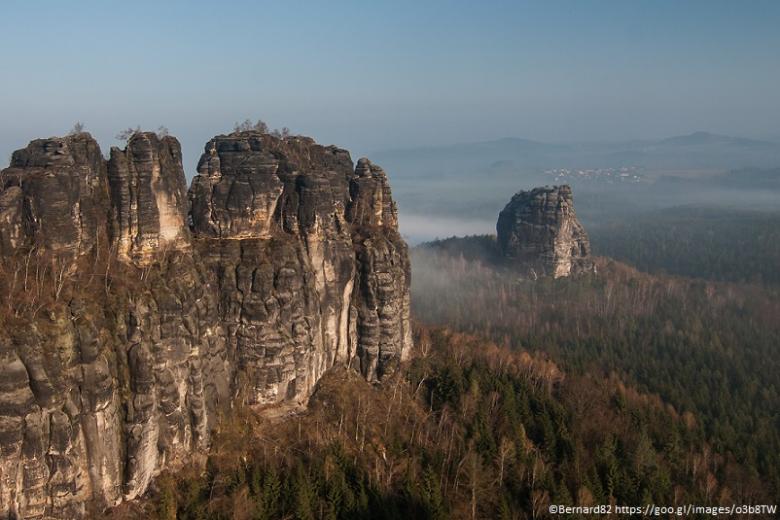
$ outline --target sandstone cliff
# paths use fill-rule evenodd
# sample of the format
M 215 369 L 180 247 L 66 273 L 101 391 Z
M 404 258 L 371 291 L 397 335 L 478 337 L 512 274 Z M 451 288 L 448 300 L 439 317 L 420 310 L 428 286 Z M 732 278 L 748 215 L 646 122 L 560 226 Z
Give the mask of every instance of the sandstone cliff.
M 590 257 L 590 244 L 587 234 L 575 214 L 571 188 L 567 185 L 563 185 L 518 192 L 500 213 L 497 223 L 497 240 L 501 254 L 515 265 L 528 272 L 529 276 L 546 276 L 561 277 L 594 271 L 594 265 Z
M 172 248 L 187 248 L 189 231 L 186 225 L 188 209 L 186 180 L 181 161 L 182 157 L 179 142 L 169 135 L 159 139 L 155 133 L 136 133 L 129 140 L 125 151 L 112 147 L 108 164 L 108 180 L 111 191 L 112 225 L 111 235 L 119 256 L 126 260 L 130 259 L 140 264 L 150 261 L 162 250 Z
M 39 139 L 31 142 L 26 148 L 13 153 L 10 166 L 0 173 L 3 191 L 0 195 L 0 246 L 5 254 L 11 253 L 22 243 L 35 243 L 53 252 L 83 253 L 95 245 L 99 228 L 106 225 L 105 213 L 108 203 L 106 176 L 106 166 L 97 143 L 86 132 L 64 138 Z
M 175 139 L 142 132 L 132 136 L 124 150 L 113 148 L 107 162 L 89 133 L 36 141 L 14 154 L 10 167 L 0 173 L 0 288 L 4 298 L 0 315 L 0 518 L 75 518 L 85 516 L 90 507 L 102 508 L 141 495 L 161 468 L 176 466 L 207 446 L 220 414 L 237 401 L 258 406 L 306 402 L 322 373 L 335 364 L 350 365 L 374 382 L 392 371 L 410 350 L 409 297 L 410 269 L 406 245 L 398 234 L 396 209 L 384 171 L 362 158 L 354 168 L 347 150 L 319 145 L 304 136 L 279 138 L 254 131 L 215 137 L 207 145 L 187 195 L 179 145 Z

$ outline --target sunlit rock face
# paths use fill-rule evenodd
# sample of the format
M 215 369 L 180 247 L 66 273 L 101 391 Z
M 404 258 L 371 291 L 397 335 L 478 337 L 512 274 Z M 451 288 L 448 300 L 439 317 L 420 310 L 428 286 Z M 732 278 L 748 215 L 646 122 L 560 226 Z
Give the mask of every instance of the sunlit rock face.
M 350 182 L 350 203 L 348 207 L 348 218 L 354 225 L 353 240 L 358 259 L 359 274 L 356 289 L 358 297 L 354 299 L 358 312 L 358 336 L 360 340 L 357 351 L 362 372 L 369 379 L 379 378 L 395 360 L 405 358 L 411 344 L 411 332 L 408 322 L 410 294 L 401 287 L 404 280 L 411 279 L 406 245 L 397 234 L 398 219 L 396 206 L 392 198 L 386 173 L 379 167 L 365 158 L 358 160 L 354 175 Z
M 0 195 L 0 258 L 6 273 L 23 270 L 25 261 L 42 270 L 49 263 L 48 253 L 66 254 L 70 264 L 65 284 L 50 276 L 27 282 L 38 300 L 21 306 L 19 316 L 0 314 L 0 518 L 77 518 L 143 494 L 160 470 L 177 466 L 207 449 L 219 416 L 237 400 L 250 405 L 305 403 L 323 372 L 337 364 L 352 366 L 373 382 L 392 372 L 411 349 L 409 306 L 410 269 L 406 245 L 397 231 L 397 216 L 385 172 L 363 159 L 355 169 L 346 150 L 318 145 L 312 139 L 247 132 L 215 137 L 208 144 L 188 194 L 185 190 L 180 148 L 176 139 L 138 132 L 106 161 L 88 134 L 37 141 L 15 154 L 11 167 L 3 171 Z
M 270 403 L 307 396 L 325 369 L 336 363 L 355 365 L 370 380 L 379 379 L 401 359 L 411 342 L 408 303 L 409 265 L 406 246 L 397 232 L 397 218 L 385 173 L 362 158 L 355 170 L 347 150 L 321 146 L 306 137 L 278 138 L 253 131 L 216 137 L 207 144 L 190 191 L 192 227 L 196 245 L 214 274 L 223 304 L 222 322 L 232 332 L 228 335 L 246 379 L 251 402 Z
M 182 156 L 179 143 L 174 137 L 168 136 L 160 138 L 154 133 L 138 132 L 130 138 L 125 149 L 112 148 L 108 165 L 108 174 L 111 193 L 112 225 L 112 240 L 116 245 L 118 255 L 124 259 L 129 259 L 141 264 L 149 263 L 156 255 L 174 248 L 185 248 L 189 245 L 187 220 L 188 206 L 186 181 L 182 163 Z
M 22 189 L 17 185 L 11 185 L 0 192 L 0 255 L 11 255 L 22 243 L 25 237 L 25 232 L 23 216 L 23 209 L 24 195 Z
M 551 276 L 556 278 L 594 271 L 594 265 L 590 257 L 590 244 L 587 234 L 576 216 L 570 185 L 536 188 L 532 190 L 518 192 L 500 213 L 497 224 L 497 236 L 499 248 L 504 257 L 531 276 Z

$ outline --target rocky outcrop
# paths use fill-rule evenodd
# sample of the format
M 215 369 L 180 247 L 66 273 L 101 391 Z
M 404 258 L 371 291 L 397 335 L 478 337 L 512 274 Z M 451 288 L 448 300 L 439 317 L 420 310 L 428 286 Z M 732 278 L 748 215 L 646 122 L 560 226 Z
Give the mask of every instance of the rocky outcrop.
M 567 185 L 563 185 L 518 192 L 500 213 L 497 224 L 497 240 L 500 251 L 504 258 L 528 273 L 531 277 L 542 276 L 562 277 L 593 271 L 594 265 L 590 257 L 590 244 L 587 234 L 575 215 L 571 188 Z
M 138 132 L 130 138 L 125 149 L 112 148 L 108 165 L 108 175 L 111 192 L 112 226 L 112 237 L 120 257 L 142 264 L 148 263 L 161 251 L 173 248 L 186 248 L 189 244 L 188 238 L 187 215 L 188 210 L 186 181 L 183 169 L 180 145 L 175 138 L 168 136 L 160 138 L 154 133 Z
M 96 141 L 86 132 L 60 138 L 39 139 L 31 142 L 26 148 L 13 153 L 10 166 L 0 174 L 3 192 L 0 196 L 0 239 L 5 253 L 24 244 L 41 248 L 51 252 L 80 254 L 90 250 L 107 224 L 106 218 L 108 203 L 105 162 Z
M 114 149 L 106 162 L 89 134 L 37 141 L 15 154 L 11 167 L 0 173 L 0 266 L 3 270 L 0 285 L 8 311 L 0 312 L 0 517 L 37 518 L 79 518 L 96 509 L 140 496 L 163 468 L 174 467 L 207 449 L 219 416 L 237 401 L 259 407 L 305 403 L 322 374 L 335 364 L 352 366 L 373 382 L 392 372 L 410 350 L 409 297 L 410 271 L 407 249 L 397 230 L 397 216 L 385 172 L 364 158 L 354 167 L 346 150 L 322 146 L 305 137 L 279 138 L 255 131 L 215 137 L 207 145 L 188 195 L 185 191 L 180 148 L 176 139 L 142 132 L 133 136 L 124 150 Z M 60 269 L 48 253 L 67 254 L 68 270 Z
M 406 246 L 396 232 L 398 224 L 397 209 L 391 195 L 387 177 L 381 168 L 362 157 L 358 163 L 350 183 L 350 203 L 347 209 L 347 218 L 354 225 L 353 242 L 357 254 L 359 270 L 353 303 L 358 313 L 358 344 L 354 351 L 359 355 L 361 371 L 370 380 L 380 377 L 394 361 L 405 358 L 411 344 L 411 330 L 406 321 L 409 315 L 410 295 L 408 291 L 399 290 L 399 283 L 410 278 L 410 269 Z
M 277 138 L 254 131 L 213 138 L 206 146 L 190 191 L 193 233 L 206 265 L 214 271 L 223 304 L 221 320 L 231 332 L 229 336 L 246 379 L 249 402 L 265 404 L 308 396 L 322 373 L 335 363 L 353 364 L 371 381 L 390 370 L 412 343 L 408 316 L 409 263 L 406 248 L 397 231 L 397 219 L 385 173 L 362 158 L 354 170 L 348 152 L 335 147 L 323 147 L 304 137 Z

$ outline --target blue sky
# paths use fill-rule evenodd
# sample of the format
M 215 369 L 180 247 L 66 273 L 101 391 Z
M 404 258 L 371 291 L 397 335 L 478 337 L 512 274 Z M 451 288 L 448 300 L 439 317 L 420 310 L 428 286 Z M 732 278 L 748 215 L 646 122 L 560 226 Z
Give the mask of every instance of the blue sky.
M 379 149 L 491 139 L 511 136 L 550 141 L 601 140 L 660 137 L 700 130 L 780 140 L 780 1 L 555 1 L 426 1 L 232 2 L 62 1 L 8 0 L 0 12 L 0 52 L 2 56 L 2 94 L 0 98 L 0 152 L 4 158 L 32 138 L 65 133 L 76 120 L 83 120 L 106 152 L 118 130 L 130 125 L 153 129 L 164 123 L 183 143 L 189 175 L 207 138 L 230 129 L 236 120 L 261 117 L 274 126 L 286 126 L 324 142 L 348 147 L 357 155 Z

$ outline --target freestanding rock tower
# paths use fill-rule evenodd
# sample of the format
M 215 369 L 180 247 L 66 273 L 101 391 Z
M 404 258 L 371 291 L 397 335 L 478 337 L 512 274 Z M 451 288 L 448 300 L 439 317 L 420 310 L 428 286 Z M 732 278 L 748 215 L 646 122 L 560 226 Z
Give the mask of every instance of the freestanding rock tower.
M 531 277 L 542 276 L 562 277 L 594 271 L 594 265 L 590 257 L 590 246 L 587 234 L 576 216 L 573 203 L 571 186 L 561 185 L 518 192 L 500 213 L 497 223 L 497 239 L 500 250 L 505 259 L 512 261 L 528 272 Z

